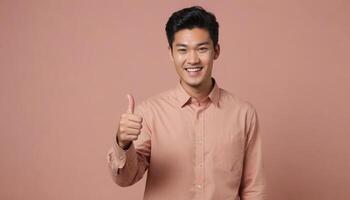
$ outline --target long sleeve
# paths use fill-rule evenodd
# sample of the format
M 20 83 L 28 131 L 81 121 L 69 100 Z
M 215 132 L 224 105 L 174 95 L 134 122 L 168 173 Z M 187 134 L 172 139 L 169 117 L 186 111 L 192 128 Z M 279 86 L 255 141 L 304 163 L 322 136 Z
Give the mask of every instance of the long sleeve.
M 145 172 L 149 166 L 150 155 L 151 149 L 151 142 L 150 129 L 144 115 L 144 113 L 139 105 L 135 109 L 135 114 L 138 114 L 143 117 L 142 127 L 141 132 L 137 140 L 132 142 L 127 150 L 123 150 L 117 143 L 114 138 L 113 146 L 110 149 L 107 154 L 107 160 L 108 168 L 114 182 L 118 185 L 122 187 L 126 187 L 132 185 L 137 182 L 143 177 Z
M 266 180 L 264 172 L 263 160 L 262 155 L 262 145 L 261 138 L 259 134 L 259 126 L 257 114 L 254 108 L 251 107 L 247 115 L 247 132 L 245 150 L 245 156 L 243 166 L 243 171 L 240 189 L 240 194 L 241 200 L 264 200 L 267 198 L 266 189 Z

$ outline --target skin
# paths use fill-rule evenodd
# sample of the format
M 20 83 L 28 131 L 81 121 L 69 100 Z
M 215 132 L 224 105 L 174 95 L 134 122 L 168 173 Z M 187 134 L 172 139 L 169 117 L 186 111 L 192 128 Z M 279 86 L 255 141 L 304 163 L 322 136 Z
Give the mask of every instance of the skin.
M 207 96 L 210 92 L 213 86 L 211 76 L 212 78 L 213 61 L 219 57 L 220 51 L 220 46 L 218 43 L 214 48 L 213 42 L 210 37 L 209 33 L 206 29 L 198 28 L 191 29 L 183 29 L 175 33 L 174 40 L 172 44 L 172 48 L 168 46 L 171 61 L 174 63 L 176 71 L 180 78 L 180 82 L 183 87 L 191 96 L 199 101 L 203 98 Z M 200 72 L 199 76 L 195 77 L 191 77 L 185 69 L 187 67 L 199 66 L 204 67 Z
M 129 94 L 127 94 L 128 102 L 128 107 L 125 113 L 121 115 L 119 123 L 119 126 L 117 131 L 116 138 L 118 145 L 125 150 L 128 149 L 132 141 L 137 140 L 140 133 L 141 133 L 142 125 L 143 118 L 142 117 L 135 114 L 134 113 L 135 101 L 133 96 Z

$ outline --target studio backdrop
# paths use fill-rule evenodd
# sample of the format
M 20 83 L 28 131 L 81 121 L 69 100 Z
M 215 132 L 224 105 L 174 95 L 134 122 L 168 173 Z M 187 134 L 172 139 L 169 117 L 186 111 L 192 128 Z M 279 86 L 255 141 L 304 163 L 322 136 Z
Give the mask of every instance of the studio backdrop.
M 120 117 L 127 109 L 126 93 L 134 94 L 136 104 L 151 96 L 175 86 L 179 79 L 169 58 L 165 30 L 165 23 L 172 12 L 184 7 L 199 5 L 215 14 L 220 24 L 219 41 L 221 48 L 220 57 L 214 62 L 213 75 L 221 87 L 252 103 L 258 112 L 263 145 L 263 154 L 269 188 L 270 200 L 350 200 L 350 105 L 350 1 L 343 0 L 229 1 L 88 1 L 81 0 L 51 1 L 38 0 L 28 1 L 0 0 L 0 7 L 0 169 L 0 199 L 7 200 L 24 199 L 28 200 L 127 199 L 142 199 L 146 177 L 132 187 L 122 188 L 113 183 L 107 168 L 106 153 L 112 144 Z

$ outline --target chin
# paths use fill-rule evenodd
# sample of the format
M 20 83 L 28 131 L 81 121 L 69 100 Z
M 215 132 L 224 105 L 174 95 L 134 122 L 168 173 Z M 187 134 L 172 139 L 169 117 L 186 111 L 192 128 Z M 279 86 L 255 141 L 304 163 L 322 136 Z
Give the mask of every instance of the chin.
M 195 88 L 199 87 L 202 83 L 201 81 L 184 81 L 186 84 L 190 86 Z

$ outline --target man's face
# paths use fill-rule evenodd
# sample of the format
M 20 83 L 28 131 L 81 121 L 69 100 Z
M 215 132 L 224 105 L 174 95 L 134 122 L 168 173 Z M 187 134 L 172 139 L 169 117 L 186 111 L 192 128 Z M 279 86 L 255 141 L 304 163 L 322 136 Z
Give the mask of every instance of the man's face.
M 177 72 L 182 82 L 188 86 L 194 88 L 200 89 L 206 84 L 210 83 L 211 79 L 212 70 L 213 64 L 213 60 L 217 59 L 219 55 L 220 49 L 218 44 L 214 49 L 213 43 L 210 37 L 209 33 L 206 29 L 196 28 L 191 29 L 184 29 L 176 32 L 174 36 L 174 40 L 172 45 L 173 49 L 169 48 L 171 59 L 174 63 Z

